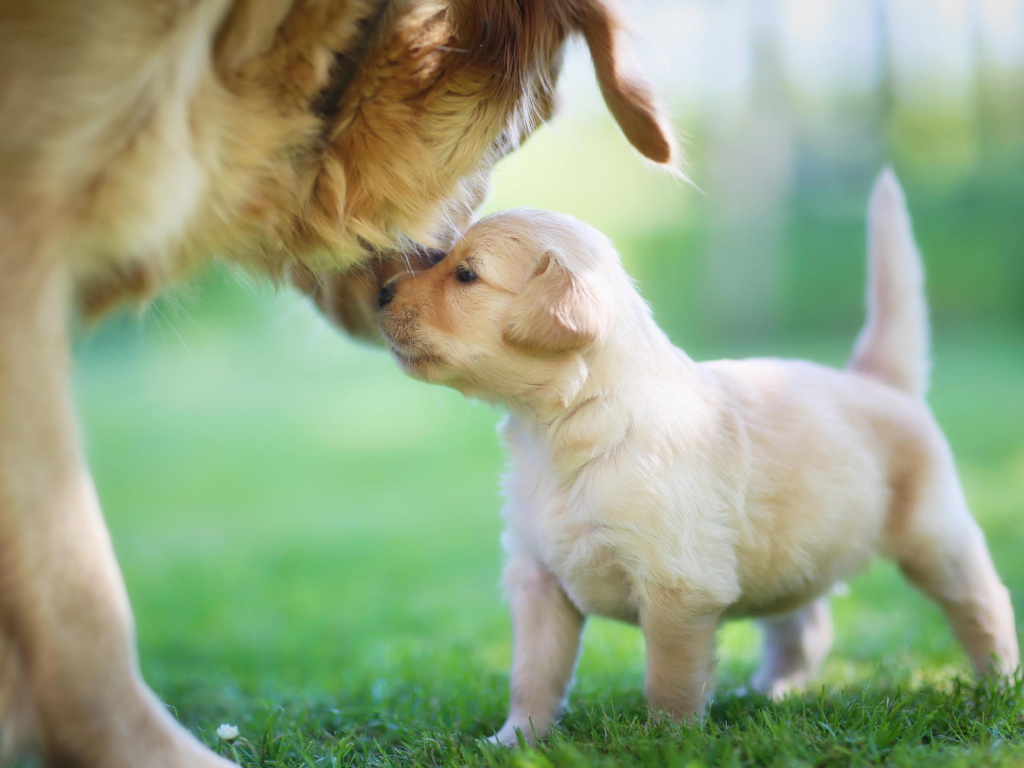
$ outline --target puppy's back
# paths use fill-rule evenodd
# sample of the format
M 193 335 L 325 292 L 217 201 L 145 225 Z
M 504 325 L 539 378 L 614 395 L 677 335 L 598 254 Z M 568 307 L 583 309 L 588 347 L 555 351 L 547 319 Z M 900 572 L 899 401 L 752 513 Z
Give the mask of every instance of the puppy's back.
M 842 580 L 856 573 L 878 550 L 884 550 L 898 502 L 898 492 L 920 474 L 947 463 L 949 450 L 924 402 L 872 378 L 804 361 L 761 358 L 736 361 L 719 361 L 702 365 L 719 381 L 741 422 L 750 461 L 749 483 L 739 546 L 750 554 L 738 558 L 746 572 L 742 576 L 745 592 L 769 602 L 772 595 L 783 594 L 806 583 L 810 595 L 821 584 Z M 766 545 L 774 553 L 770 559 L 762 556 Z

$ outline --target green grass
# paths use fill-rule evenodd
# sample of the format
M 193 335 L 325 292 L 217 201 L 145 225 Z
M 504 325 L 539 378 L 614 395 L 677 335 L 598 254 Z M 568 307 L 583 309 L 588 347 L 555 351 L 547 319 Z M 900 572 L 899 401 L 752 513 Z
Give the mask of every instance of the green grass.
M 496 411 L 401 376 L 384 354 L 345 342 L 296 299 L 213 284 L 181 311 L 166 306 L 143 321 L 123 320 L 80 342 L 76 380 L 92 464 L 136 611 L 143 668 L 151 684 L 194 732 L 224 753 L 213 732 L 221 721 L 239 725 L 238 756 L 246 766 L 704 766 L 1019 765 L 1024 759 L 1020 688 L 998 693 L 971 688 L 966 662 L 935 608 L 903 584 L 893 567 L 882 563 L 854 582 L 850 595 L 834 599 L 838 642 L 815 691 L 781 703 L 730 693 L 745 682 L 757 661 L 757 632 L 748 622 L 729 625 L 721 633 L 718 695 L 704 726 L 679 728 L 649 724 L 642 697 L 643 644 L 638 630 L 597 619 L 588 628 L 571 711 L 546 747 L 520 752 L 493 750 L 478 743 L 503 721 L 511 638 L 498 584 L 501 565 L 497 485 L 502 459 L 494 432 Z M 1024 560 L 1020 556 L 1024 518 L 1024 332 L 987 329 L 940 330 L 932 401 L 955 446 L 973 508 L 990 538 L 997 566 L 1024 611 Z M 777 353 L 841 362 L 853 330 L 840 336 L 693 350 L 699 355 Z M 192 303 L 227 309 L 196 318 Z

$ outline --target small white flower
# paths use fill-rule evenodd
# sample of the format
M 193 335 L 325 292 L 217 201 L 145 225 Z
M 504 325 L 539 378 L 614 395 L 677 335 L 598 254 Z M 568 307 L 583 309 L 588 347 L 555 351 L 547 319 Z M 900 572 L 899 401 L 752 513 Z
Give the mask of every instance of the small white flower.
M 216 730 L 216 734 L 221 740 L 229 742 L 233 741 L 239 737 L 239 730 L 237 726 L 224 723 L 220 725 Z

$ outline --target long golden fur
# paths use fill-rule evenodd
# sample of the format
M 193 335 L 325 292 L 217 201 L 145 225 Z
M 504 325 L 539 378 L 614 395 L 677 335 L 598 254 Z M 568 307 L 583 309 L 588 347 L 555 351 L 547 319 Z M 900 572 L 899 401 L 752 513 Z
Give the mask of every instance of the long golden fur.
M 672 162 L 672 140 L 645 84 L 623 64 L 621 22 L 608 0 L 11 0 L 0 4 L 0 689 L 3 733 L 31 737 L 48 764 L 111 768 L 208 768 L 224 764 L 178 727 L 142 682 L 135 662 L 131 613 L 79 443 L 67 380 L 69 323 L 77 312 L 90 318 L 125 300 L 142 299 L 214 256 L 277 279 L 289 275 L 335 318 L 355 331 L 366 330 L 368 285 L 354 270 L 367 263 L 374 278 L 389 275 L 404 254 L 448 243 L 467 225 L 484 196 L 493 166 L 551 114 L 563 45 L 571 34 L 584 35 L 608 107 L 632 143 L 654 162 Z
M 239 0 L 164 4 L 159 14 L 147 6 L 96 0 L 82 3 L 14 3 L 0 9 L 0 72 L 7 84 L 0 109 L 4 234 L 12 236 L 13 251 L 57 251 L 74 266 L 77 292 L 87 313 L 96 314 L 125 296 L 144 296 L 214 254 L 277 276 L 290 263 L 336 268 L 357 262 L 373 251 L 449 242 L 479 206 L 494 162 L 513 149 L 551 114 L 562 47 L 568 34 L 578 30 L 588 38 L 606 102 L 630 139 L 648 158 L 670 163 L 672 142 L 642 80 L 625 75 L 618 51 L 619 21 L 605 4 L 591 0 L 479 0 L 475 2 Z M 334 114 L 317 115 L 317 100 L 330 85 L 333 58 L 359 41 L 361 23 L 384 7 L 381 31 Z

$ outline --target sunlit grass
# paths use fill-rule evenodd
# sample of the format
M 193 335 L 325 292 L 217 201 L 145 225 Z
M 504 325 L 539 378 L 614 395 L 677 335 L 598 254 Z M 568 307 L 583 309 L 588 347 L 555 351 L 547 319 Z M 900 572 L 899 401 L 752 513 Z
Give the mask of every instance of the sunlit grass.
M 780 705 L 734 694 L 756 665 L 758 637 L 753 625 L 737 622 L 721 632 L 718 698 L 706 726 L 681 730 L 649 725 L 642 700 L 643 644 L 637 629 L 596 620 L 588 631 L 571 711 L 549 747 L 521 754 L 494 752 L 476 742 L 500 725 L 507 689 L 511 637 L 498 586 L 500 568 L 498 475 L 503 461 L 494 432 L 497 411 L 400 376 L 384 354 L 343 341 L 289 294 L 261 296 L 212 284 L 240 306 L 237 315 L 194 323 L 184 311 L 112 327 L 80 344 L 78 390 L 97 481 L 136 610 L 144 670 L 180 718 L 213 746 L 220 722 L 237 723 L 247 741 L 236 745 L 247 766 L 434 765 L 1010 765 L 1024 757 L 1018 695 L 979 694 L 960 685 L 968 667 L 935 608 L 903 584 L 894 568 L 882 563 L 852 584 L 852 594 L 834 599 L 838 641 L 816 691 Z M 932 401 L 957 450 L 970 499 L 991 540 L 997 564 L 1015 596 L 1024 594 L 1024 564 L 1018 554 L 1024 525 L 1024 409 L 1024 335 L 1008 331 L 940 333 Z M 780 342 L 770 349 L 739 342 L 720 352 L 802 355 L 840 363 L 849 340 L 826 336 Z

